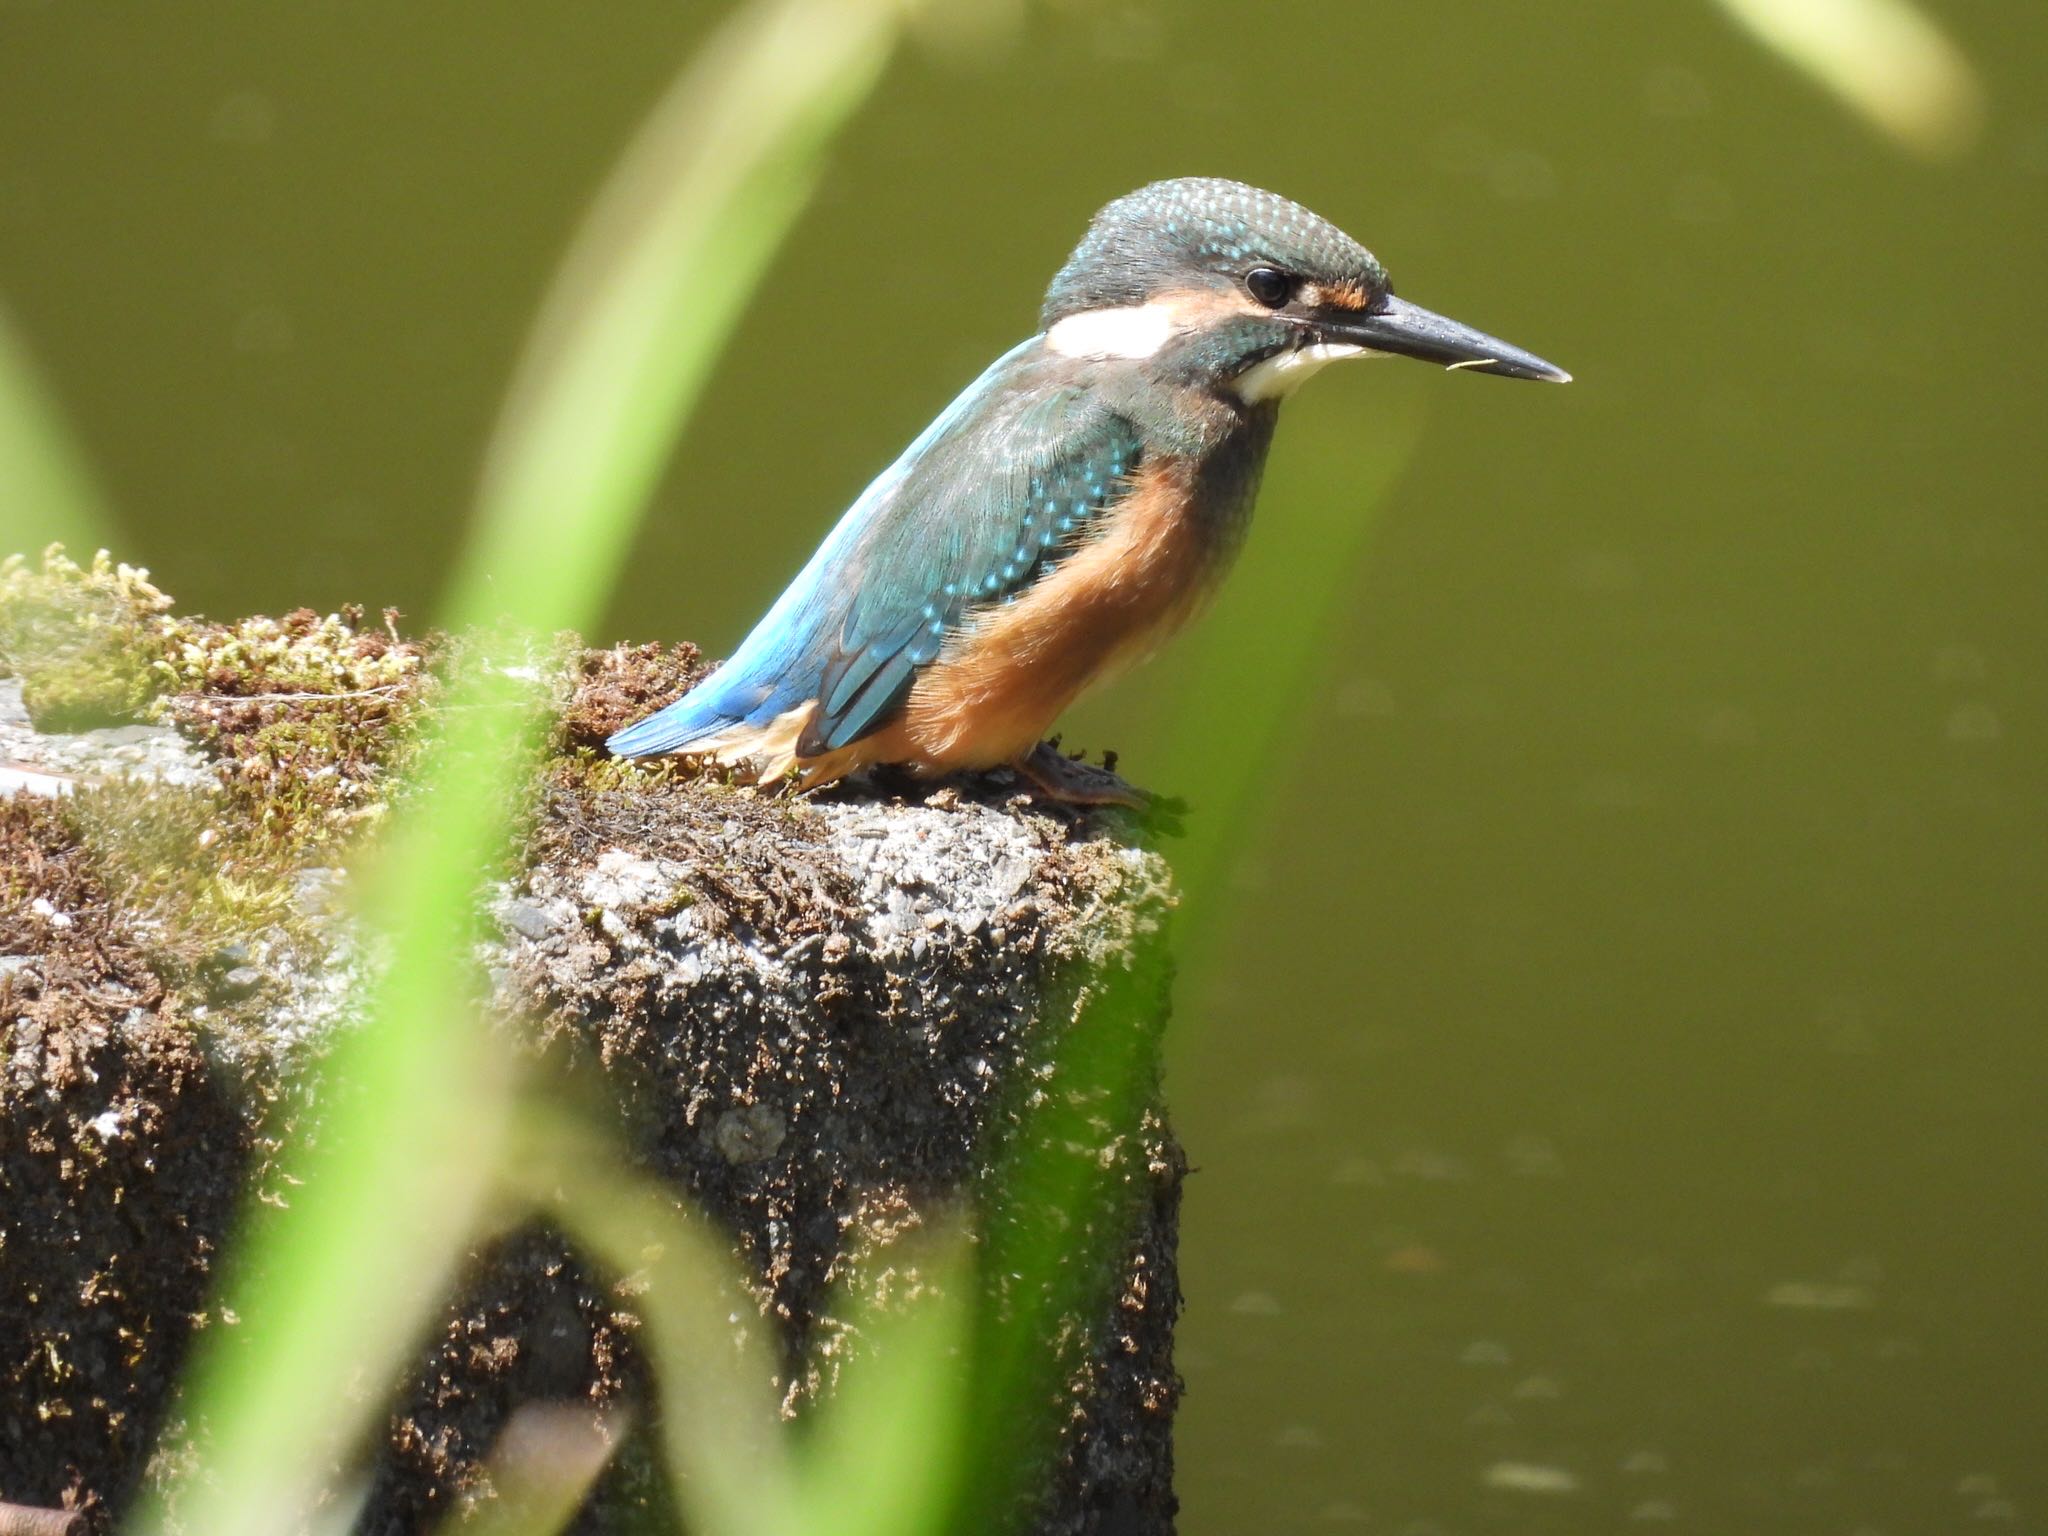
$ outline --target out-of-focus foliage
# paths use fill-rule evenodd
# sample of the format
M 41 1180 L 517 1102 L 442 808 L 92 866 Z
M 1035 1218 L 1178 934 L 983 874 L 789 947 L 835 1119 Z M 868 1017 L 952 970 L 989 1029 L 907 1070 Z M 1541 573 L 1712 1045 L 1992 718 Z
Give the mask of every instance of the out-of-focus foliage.
M 78 548 L 94 548 L 110 543 L 110 521 L 99 490 L 4 308 L 0 308 L 0 551 L 18 552 L 54 535 Z
M 252 1219 L 227 1294 L 242 1323 L 232 1347 L 202 1339 L 191 1386 L 194 1417 L 207 1426 L 202 1470 L 181 1486 L 176 1524 L 213 1533 L 271 1532 L 317 1505 L 332 1465 L 377 1416 L 381 1395 L 471 1240 L 506 1153 L 512 1070 L 474 1018 L 468 942 L 478 876 L 503 858 L 516 795 L 541 725 L 530 635 L 588 623 L 616 574 L 651 481 L 767 256 L 808 193 L 824 143 L 874 82 L 903 13 L 887 1 L 760 0 L 740 10 L 665 98 L 604 192 L 540 321 L 491 452 L 477 523 L 445 617 L 480 637 L 444 697 L 438 734 L 423 748 L 413 791 L 364 887 L 361 916 L 388 941 L 387 960 L 363 1005 L 364 1022 L 334 1052 L 322 1136 L 291 1161 L 299 1189 L 288 1210 Z M 161 1504 L 143 1512 L 142 1530 L 170 1529 L 170 1511 Z M 520 631 L 494 642 L 483 631 L 507 612 Z
M 1974 147 L 1982 131 L 1985 109 L 1984 90 L 1968 57 L 1914 0 L 1717 0 L 1722 9 L 1772 51 L 1815 80 L 1875 128 L 1912 153 L 1927 159 L 1947 159 Z

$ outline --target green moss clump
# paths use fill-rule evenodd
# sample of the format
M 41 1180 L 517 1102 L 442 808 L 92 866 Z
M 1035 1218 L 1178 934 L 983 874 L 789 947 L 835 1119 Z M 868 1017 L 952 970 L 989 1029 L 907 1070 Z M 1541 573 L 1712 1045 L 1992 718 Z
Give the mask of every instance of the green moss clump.
M 156 665 L 167 686 L 162 707 L 182 730 L 218 760 L 237 840 L 272 863 L 345 841 L 384 813 L 386 777 L 411 759 L 428 683 L 422 647 L 397 635 L 394 613 L 385 613 L 381 627 L 366 625 L 360 607 L 324 616 L 302 608 L 277 619 L 258 617 L 227 625 L 190 621 L 175 626 Z
M 266 982 L 246 996 L 222 989 L 223 975 L 246 953 L 265 958 L 256 970 L 268 976 L 288 953 L 309 964 L 325 942 L 299 900 L 301 870 L 344 860 L 359 836 L 383 816 L 393 779 L 417 748 L 430 680 L 421 646 L 400 637 L 392 614 L 367 624 L 360 608 L 323 616 L 308 610 L 223 624 L 169 617 L 154 637 L 152 714 L 175 725 L 215 761 L 219 791 L 181 789 L 122 779 L 80 788 L 63 810 L 112 890 L 137 915 L 157 972 L 191 1003 L 206 1002 L 210 1027 L 231 1030 L 260 1018 L 272 1001 Z
M 149 582 L 147 570 L 112 561 L 106 550 L 97 553 L 90 566 L 81 567 L 53 543 L 34 565 L 18 554 L 0 561 L 0 672 L 21 678 L 24 702 L 38 730 L 69 731 L 129 723 L 143 717 L 167 682 L 159 667 L 175 625 L 166 615 L 172 600 Z
M 568 649 L 563 667 L 571 689 L 557 720 L 550 745 L 555 753 L 589 752 L 602 755 L 608 737 L 677 700 L 712 670 L 695 646 L 686 642 L 668 648 L 657 644 L 621 645 L 606 649 Z
M 416 679 L 421 667 L 421 648 L 398 637 L 395 610 L 384 613 L 382 626 L 367 626 L 362 607 L 351 604 L 339 613 L 322 616 L 309 609 L 297 609 L 280 618 L 254 617 L 229 625 L 186 620 L 173 626 L 159 667 L 171 687 L 223 697 L 251 698 L 277 694 L 334 696 L 402 692 Z
M 118 779 L 84 787 L 64 801 L 61 813 L 107 887 L 136 919 L 138 930 L 159 974 L 194 1001 L 205 1001 L 201 974 L 223 947 L 261 934 L 310 946 L 310 934 L 296 899 L 296 867 L 224 822 L 218 797 L 208 792 L 164 787 L 137 780 Z

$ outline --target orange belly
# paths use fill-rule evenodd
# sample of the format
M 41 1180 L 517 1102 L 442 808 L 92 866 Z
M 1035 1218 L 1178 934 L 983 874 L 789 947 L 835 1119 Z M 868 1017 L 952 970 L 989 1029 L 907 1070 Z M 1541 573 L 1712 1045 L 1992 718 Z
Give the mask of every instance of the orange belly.
M 1198 534 L 1181 514 L 1189 493 L 1186 470 L 1168 460 L 1143 470 L 1102 531 L 1016 600 L 984 612 L 919 675 L 901 713 L 890 725 L 832 754 L 798 761 L 807 785 L 828 782 L 869 763 L 897 763 L 933 775 L 1013 763 L 1031 751 L 1077 694 L 1109 673 L 1142 658 L 1193 612 L 1208 588 L 1213 561 Z

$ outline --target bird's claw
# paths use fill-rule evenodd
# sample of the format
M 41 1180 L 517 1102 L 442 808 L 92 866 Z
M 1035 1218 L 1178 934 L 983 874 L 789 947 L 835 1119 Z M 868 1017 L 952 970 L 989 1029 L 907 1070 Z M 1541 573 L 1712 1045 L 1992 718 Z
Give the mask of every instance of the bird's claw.
M 1075 806 L 1116 806 L 1148 813 L 1159 805 L 1158 797 L 1132 785 L 1110 770 L 1068 757 L 1043 741 L 1012 766 L 1039 794 L 1058 803 Z

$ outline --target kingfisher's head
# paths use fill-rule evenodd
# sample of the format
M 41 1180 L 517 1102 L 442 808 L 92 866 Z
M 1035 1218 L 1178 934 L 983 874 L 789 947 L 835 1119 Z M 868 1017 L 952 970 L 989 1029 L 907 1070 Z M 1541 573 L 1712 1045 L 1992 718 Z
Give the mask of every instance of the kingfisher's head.
M 1508 377 L 1565 382 L 1570 375 L 1532 354 L 1393 296 L 1385 270 L 1372 254 L 1329 222 L 1279 195 L 1223 179 L 1185 178 L 1154 183 L 1104 206 L 1048 290 L 1041 321 L 1049 348 L 1073 357 L 1146 360 L 1174 377 L 1203 380 L 1254 404 L 1279 398 L 1322 365 L 1344 358 L 1395 354 Z

